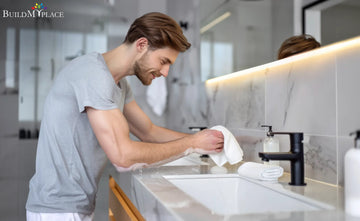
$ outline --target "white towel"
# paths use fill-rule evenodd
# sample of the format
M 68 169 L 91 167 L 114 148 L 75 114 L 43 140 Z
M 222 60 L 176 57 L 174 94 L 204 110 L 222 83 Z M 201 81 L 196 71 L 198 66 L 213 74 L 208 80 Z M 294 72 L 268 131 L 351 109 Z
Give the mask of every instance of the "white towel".
M 283 175 L 283 168 L 279 166 L 271 165 L 267 165 L 259 163 L 251 162 L 247 162 L 243 164 L 238 168 L 238 173 L 243 176 L 255 179 L 269 181 L 274 181 L 276 180 Z
M 227 162 L 228 162 L 232 165 L 239 162 L 243 159 L 243 151 L 240 146 L 239 144 L 231 132 L 224 127 L 219 125 L 211 128 L 211 129 L 220 131 L 223 133 L 224 137 L 224 148 L 222 152 L 214 154 L 210 154 L 211 159 L 215 162 L 217 166 L 222 166 Z
M 155 79 L 154 79 L 147 89 L 146 96 L 147 103 L 149 104 L 153 111 L 156 115 L 161 116 L 163 113 L 166 107 L 167 99 L 167 92 L 166 81 L 164 77 L 160 77 Z

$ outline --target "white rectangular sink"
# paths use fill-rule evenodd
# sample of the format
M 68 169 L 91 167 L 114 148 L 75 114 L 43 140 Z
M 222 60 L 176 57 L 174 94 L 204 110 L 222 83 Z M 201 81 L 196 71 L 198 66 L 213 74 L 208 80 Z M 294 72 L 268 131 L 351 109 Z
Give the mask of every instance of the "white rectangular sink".
M 254 181 L 241 177 L 236 174 L 210 175 L 184 175 L 164 176 L 166 179 L 195 200 L 202 204 L 214 213 L 221 215 L 227 215 L 275 212 L 308 211 L 330 209 L 334 209 L 332 206 L 310 199 L 285 189 L 279 184 Z

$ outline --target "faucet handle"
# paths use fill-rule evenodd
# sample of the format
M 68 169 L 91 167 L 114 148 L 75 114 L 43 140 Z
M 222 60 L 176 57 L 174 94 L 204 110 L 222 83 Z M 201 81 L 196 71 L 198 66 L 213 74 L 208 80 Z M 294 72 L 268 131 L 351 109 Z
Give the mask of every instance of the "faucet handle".
M 261 125 L 261 127 L 267 127 L 268 128 L 268 132 L 265 134 L 269 137 L 273 137 L 274 136 L 270 133 L 274 132 L 272 130 L 272 126 L 270 125 Z

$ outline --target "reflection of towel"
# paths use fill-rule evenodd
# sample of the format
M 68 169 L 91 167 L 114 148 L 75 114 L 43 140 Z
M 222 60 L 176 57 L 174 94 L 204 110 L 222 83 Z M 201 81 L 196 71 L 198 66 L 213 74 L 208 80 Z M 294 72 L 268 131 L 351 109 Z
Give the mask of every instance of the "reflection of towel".
M 255 179 L 261 180 L 272 181 L 276 180 L 283 175 L 283 168 L 279 166 L 271 165 L 267 165 L 259 163 L 251 162 L 246 162 L 238 168 L 238 173 L 243 176 Z
M 237 163 L 243 159 L 243 152 L 240 146 L 235 138 L 231 132 L 224 127 L 222 126 L 215 126 L 210 129 L 212 129 L 217 130 L 222 132 L 224 136 L 224 148 L 222 152 L 214 154 L 210 154 L 210 156 L 215 163 L 219 166 L 223 166 L 228 161 L 231 165 Z
M 156 115 L 161 116 L 163 113 L 166 107 L 167 97 L 167 92 L 166 81 L 164 77 L 160 77 L 155 79 L 154 79 L 150 85 L 148 87 L 146 94 L 147 103 L 149 104 Z

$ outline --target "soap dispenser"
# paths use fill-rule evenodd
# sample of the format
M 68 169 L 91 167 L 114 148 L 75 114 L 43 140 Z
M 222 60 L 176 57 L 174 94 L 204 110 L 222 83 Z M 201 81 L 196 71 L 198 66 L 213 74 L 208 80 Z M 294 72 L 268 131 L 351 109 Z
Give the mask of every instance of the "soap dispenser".
M 272 131 L 272 126 L 268 125 L 261 125 L 261 127 L 268 127 L 267 137 L 264 139 L 263 144 L 263 151 L 266 152 L 279 152 L 279 141 L 277 138 L 276 139 L 272 133 L 271 135 Z M 279 161 L 271 161 L 267 162 L 264 162 L 264 164 L 275 165 L 279 166 Z
M 355 131 L 349 135 L 356 135 L 354 148 L 352 148 L 346 152 L 344 162 L 345 182 L 344 180 L 345 188 L 344 186 L 345 194 L 345 209 L 346 213 L 352 216 L 360 217 L 360 181 L 359 177 L 360 159 L 360 130 Z

